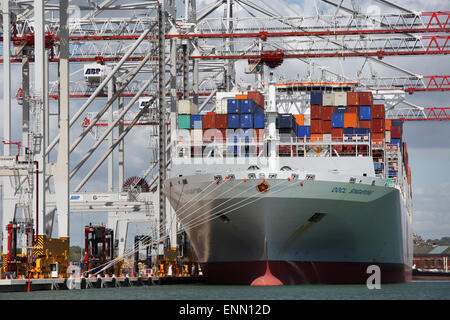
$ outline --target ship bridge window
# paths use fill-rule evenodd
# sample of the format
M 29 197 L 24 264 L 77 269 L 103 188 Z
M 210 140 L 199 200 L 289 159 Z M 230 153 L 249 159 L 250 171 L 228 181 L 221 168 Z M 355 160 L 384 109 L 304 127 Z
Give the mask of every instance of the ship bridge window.
M 249 173 L 248 176 L 249 179 L 256 179 L 256 174 L 254 173 Z
M 315 180 L 315 175 L 313 174 L 307 174 L 305 178 L 307 179 L 305 180 L 310 180 L 311 181 Z
M 350 178 L 349 183 L 354 183 L 352 184 L 356 183 L 356 178 Z
M 258 166 L 252 165 L 253 166 L 249 166 L 247 170 L 260 170 L 260 168 Z
M 269 174 L 269 179 L 276 179 L 277 178 L 277 174 L 275 173 L 271 173 L 273 174 Z
M 282 171 L 292 171 L 292 168 L 288 166 L 284 166 L 279 170 Z
M 297 175 L 299 174 L 295 174 L 295 173 L 291 175 L 291 177 L 293 180 L 297 180 L 299 176 Z

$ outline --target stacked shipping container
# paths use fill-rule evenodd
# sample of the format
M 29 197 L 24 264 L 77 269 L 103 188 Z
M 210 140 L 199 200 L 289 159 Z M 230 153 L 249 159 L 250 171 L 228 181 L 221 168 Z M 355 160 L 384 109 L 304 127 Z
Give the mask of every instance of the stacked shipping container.
M 402 143 L 402 120 L 385 120 L 385 107 L 381 104 L 374 104 L 371 92 L 346 92 L 324 93 L 320 91 L 312 91 L 310 95 L 311 108 L 309 114 L 279 114 L 277 120 L 277 128 L 280 134 L 281 142 L 290 142 L 292 137 L 304 138 L 314 141 L 371 141 L 374 147 L 381 146 L 386 142 L 394 148 L 402 148 L 405 167 L 410 181 L 410 170 L 406 150 L 406 143 Z M 230 136 L 226 129 L 243 129 L 244 139 L 248 141 L 250 137 L 247 129 L 255 129 L 256 135 L 256 141 L 262 141 L 263 131 L 265 125 L 264 102 L 264 96 L 255 90 L 236 94 L 221 92 L 217 94 L 216 112 L 209 112 L 205 115 L 199 115 L 196 106 L 187 100 L 180 100 L 178 106 L 178 129 L 190 129 L 192 137 L 202 136 L 205 130 L 214 129 L 219 130 L 225 140 L 232 138 L 232 140 L 238 142 L 236 135 Z M 380 163 L 376 163 L 374 168 L 380 170 Z M 382 159 L 381 155 L 378 160 Z
M 248 141 L 250 132 L 246 129 L 255 129 L 255 139 L 262 139 L 263 130 L 265 125 L 264 104 L 264 96 L 259 92 L 255 91 L 251 92 L 233 94 L 229 93 L 217 93 L 216 109 L 215 112 L 209 112 L 204 115 L 197 114 L 198 111 L 189 100 L 180 100 L 178 103 L 178 129 L 190 129 L 192 142 L 201 138 L 204 142 L 214 141 L 214 134 L 220 134 L 222 137 L 221 141 L 227 141 L 227 136 L 231 137 L 233 141 L 237 142 L 244 139 Z M 243 129 L 238 131 L 243 137 L 236 138 L 234 131 L 236 129 Z M 211 131 L 211 129 L 216 129 L 219 131 Z

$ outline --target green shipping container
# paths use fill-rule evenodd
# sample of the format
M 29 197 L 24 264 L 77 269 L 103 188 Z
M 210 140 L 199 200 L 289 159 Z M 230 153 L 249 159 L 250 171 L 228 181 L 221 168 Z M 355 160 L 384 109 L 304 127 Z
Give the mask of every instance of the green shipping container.
M 186 114 L 180 114 L 182 115 L 178 115 L 178 128 L 181 129 L 190 129 L 191 127 L 190 119 L 190 115 Z

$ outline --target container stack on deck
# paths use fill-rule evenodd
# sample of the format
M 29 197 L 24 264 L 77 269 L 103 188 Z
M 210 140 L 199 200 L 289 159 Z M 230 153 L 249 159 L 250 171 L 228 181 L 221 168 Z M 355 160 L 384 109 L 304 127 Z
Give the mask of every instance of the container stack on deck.
M 184 108 L 180 109 L 186 100 L 179 100 L 178 121 L 178 129 L 190 129 L 191 133 L 191 141 L 197 141 L 210 142 L 215 141 L 220 143 L 228 141 L 231 142 L 243 142 L 252 139 L 256 141 L 262 141 L 264 127 L 265 125 L 264 102 L 264 97 L 260 92 L 254 91 L 249 92 L 229 93 L 218 93 L 215 112 L 209 112 L 205 115 L 195 114 L 190 114 L 190 126 L 188 127 L 184 118 L 185 114 L 180 115 L 180 111 L 185 111 Z M 238 146 L 233 146 L 227 151 L 237 154 Z M 248 157 L 248 146 L 246 153 Z
M 310 96 L 310 114 L 297 114 L 283 113 L 278 115 L 276 126 L 279 132 L 280 139 L 279 154 L 285 156 L 296 155 L 295 147 L 291 149 L 290 142 L 296 140 L 314 142 L 320 141 L 327 142 L 362 142 L 356 150 L 355 144 L 347 145 L 337 144 L 332 147 L 340 154 L 369 154 L 367 142 L 371 142 L 374 161 L 375 172 L 381 174 L 385 170 L 389 170 L 389 177 L 397 177 L 398 163 L 392 168 L 385 168 L 385 161 L 384 146 L 386 141 L 387 150 L 401 150 L 406 173 L 410 182 L 410 169 L 408 165 L 408 158 L 406 150 L 406 143 L 402 143 L 402 120 L 389 120 L 385 118 L 385 106 L 381 104 L 374 104 L 372 92 L 333 92 L 311 91 Z M 178 129 L 189 129 L 191 134 L 191 141 L 206 142 L 247 142 L 251 139 L 257 142 L 262 141 L 265 124 L 264 103 L 264 97 L 260 92 L 254 91 L 246 92 L 218 92 L 216 98 L 215 112 L 209 112 L 204 115 L 198 114 L 197 107 L 187 100 L 180 100 L 178 107 Z M 238 146 L 231 146 L 227 151 L 238 155 Z M 242 150 L 244 155 L 248 156 L 250 148 L 245 145 Z M 261 151 L 259 147 L 250 153 Z

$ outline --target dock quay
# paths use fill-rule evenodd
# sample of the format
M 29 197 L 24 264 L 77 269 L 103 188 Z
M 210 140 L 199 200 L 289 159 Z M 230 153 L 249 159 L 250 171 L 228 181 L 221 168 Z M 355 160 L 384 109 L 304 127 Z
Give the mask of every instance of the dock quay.
M 114 288 L 140 286 L 162 285 L 177 284 L 187 284 L 200 283 L 204 281 L 204 278 L 200 276 L 194 277 L 112 277 L 108 278 L 104 277 L 82 278 L 57 278 L 35 279 L 12 279 L 0 280 L 0 292 L 27 292 L 29 287 L 29 291 L 50 290 L 76 290 L 98 288 Z

